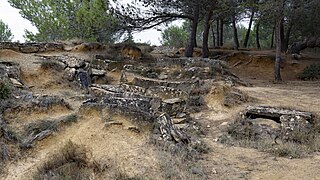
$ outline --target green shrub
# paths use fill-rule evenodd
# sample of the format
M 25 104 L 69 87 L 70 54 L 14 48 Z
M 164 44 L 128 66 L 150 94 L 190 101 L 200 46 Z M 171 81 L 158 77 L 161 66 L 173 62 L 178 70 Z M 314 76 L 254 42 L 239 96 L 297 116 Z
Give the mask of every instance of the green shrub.
M 298 78 L 302 80 L 315 80 L 320 79 L 320 64 L 312 64 L 308 66 L 299 74 Z
M 10 87 L 8 83 L 4 80 L 0 80 L 0 100 L 8 98 L 10 94 Z

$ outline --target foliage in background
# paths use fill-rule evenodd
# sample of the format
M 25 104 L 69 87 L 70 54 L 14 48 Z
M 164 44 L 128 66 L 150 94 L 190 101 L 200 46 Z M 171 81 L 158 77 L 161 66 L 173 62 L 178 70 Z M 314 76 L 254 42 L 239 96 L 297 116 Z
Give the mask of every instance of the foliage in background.
M 185 29 L 185 26 L 178 27 L 180 26 L 172 25 L 174 26 L 169 26 L 169 27 L 162 31 L 161 35 L 162 41 L 161 39 L 161 44 L 165 46 L 176 47 L 183 47 L 186 45 L 188 37 L 188 33 L 186 27 Z
M 25 37 L 28 41 L 46 41 L 65 40 L 75 38 L 79 38 L 87 41 L 108 42 L 113 42 L 121 36 L 121 30 L 119 30 L 117 19 L 112 14 L 110 8 L 110 4 L 108 0 L 44 0 L 40 1 L 36 0 L 9 0 L 9 3 L 14 7 L 20 10 L 20 14 L 26 19 L 30 21 L 39 30 L 35 34 L 27 30 Z
M 0 42 L 7 41 L 11 41 L 13 38 L 13 36 L 10 29 L 7 24 L 5 24 L 1 19 L 0 21 Z

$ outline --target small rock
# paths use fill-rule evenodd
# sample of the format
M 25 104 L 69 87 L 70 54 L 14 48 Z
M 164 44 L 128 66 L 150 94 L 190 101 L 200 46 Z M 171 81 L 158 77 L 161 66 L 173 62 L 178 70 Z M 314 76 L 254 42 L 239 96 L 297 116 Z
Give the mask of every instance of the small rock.
M 188 126 L 188 124 L 175 124 L 176 127 L 180 129 L 186 129 Z
M 207 124 L 207 128 L 210 128 L 212 126 L 208 125 Z
M 178 113 L 176 116 L 176 118 L 185 118 L 186 117 L 186 113 Z
M 213 168 L 212 171 L 213 174 L 217 174 L 217 172 L 215 168 Z
M 203 172 L 201 168 L 196 167 L 192 167 L 191 170 L 192 174 L 202 174 Z
M 114 121 L 110 121 L 105 123 L 105 127 L 108 127 L 114 125 L 123 125 L 123 123 L 121 122 Z
M 22 88 L 24 87 L 22 83 L 15 79 L 11 78 L 10 79 L 10 80 L 15 87 Z
M 167 99 L 163 100 L 163 102 L 169 104 L 173 104 L 178 103 L 182 101 L 180 98 L 174 98 L 172 99 Z
M 181 124 L 186 122 L 186 118 L 173 118 L 172 120 L 174 124 Z
M 229 123 L 228 122 L 224 122 L 222 123 L 217 127 L 221 130 L 226 130 L 229 125 Z
M 158 79 L 163 80 L 168 79 L 168 75 L 164 73 L 161 73 L 158 77 Z
M 134 126 L 129 126 L 127 129 L 136 133 L 140 133 L 140 129 L 138 127 Z
M 104 70 L 92 69 L 92 75 L 95 76 L 104 76 L 106 73 L 106 71 Z
M 63 76 L 64 78 L 70 81 L 73 81 L 75 78 L 76 70 L 73 68 L 66 68 Z

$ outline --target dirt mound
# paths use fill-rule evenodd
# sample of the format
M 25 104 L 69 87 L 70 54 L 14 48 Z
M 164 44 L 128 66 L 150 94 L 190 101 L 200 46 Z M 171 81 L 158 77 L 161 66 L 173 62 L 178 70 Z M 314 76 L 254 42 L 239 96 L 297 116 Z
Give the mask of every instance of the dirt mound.
M 243 52 L 233 53 L 227 57 L 227 61 L 229 66 L 230 66 L 232 71 L 239 76 L 245 78 L 253 79 L 274 80 L 274 61 L 275 57 L 272 52 L 263 53 L 259 54 L 257 50 L 256 52 Z M 311 63 L 311 62 L 306 59 L 296 60 L 292 60 L 289 55 L 283 55 L 283 59 L 281 63 L 281 75 L 284 80 L 298 80 L 298 75 L 305 67 Z
M 247 94 L 238 89 L 234 87 L 224 85 L 221 81 L 220 83 L 216 83 L 211 89 L 209 93 L 205 96 L 206 105 L 211 109 L 217 110 L 221 110 L 226 108 L 228 107 L 232 107 L 240 105 L 248 102 L 252 100 Z
M 0 58 L 11 57 L 17 57 L 22 56 L 22 54 L 13 50 L 7 49 L 0 49 Z
M 90 51 L 99 50 L 103 50 L 105 48 L 102 44 L 98 43 L 82 43 L 82 44 L 74 46 L 72 49 L 73 52 L 83 52 Z

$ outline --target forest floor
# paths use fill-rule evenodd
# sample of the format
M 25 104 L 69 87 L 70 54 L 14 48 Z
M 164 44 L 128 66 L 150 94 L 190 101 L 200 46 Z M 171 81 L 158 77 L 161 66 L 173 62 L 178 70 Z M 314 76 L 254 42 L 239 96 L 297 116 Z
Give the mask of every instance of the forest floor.
M 287 59 L 283 65 L 282 71 L 283 83 L 273 83 L 273 62 L 269 58 L 273 55 L 273 51 L 245 51 L 250 55 L 237 54 L 229 58 L 227 62 L 232 72 L 242 79 L 252 85 L 247 87 L 242 86 L 238 88 L 256 100 L 233 107 L 226 107 L 209 102 L 213 105 L 202 111 L 191 115 L 204 129 L 206 135 L 201 138 L 209 148 L 208 153 L 203 154 L 199 161 L 195 163 L 193 169 L 203 172 L 205 179 L 320 179 L 320 152 L 316 152 L 306 157 L 294 159 L 282 157 L 277 157 L 268 153 L 249 148 L 237 147 L 222 144 L 216 140 L 222 133 L 222 124 L 232 122 L 237 115 L 249 105 L 264 105 L 280 107 L 288 107 L 320 114 L 320 81 L 301 81 L 296 77 L 304 68 L 312 63 L 320 63 L 320 58 L 304 56 L 301 60 Z M 110 117 L 122 124 L 105 128 L 105 118 L 109 117 L 107 111 L 102 113 L 93 109 L 81 111 L 78 121 L 57 131 L 53 135 L 38 142 L 35 147 L 25 152 L 21 156 L 6 163 L 2 174 L 0 174 L 0 179 L 32 179 L 33 175 L 39 168 L 44 163 L 66 143 L 70 140 L 74 143 L 86 147 L 91 153 L 91 161 L 103 162 L 107 164 L 107 172 L 98 176 L 92 175 L 91 179 L 113 179 L 115 171 L 119 174 L 124 173 L 128 177 L 140 179 L 170 179 L 170 173 L 181 173 L 177 179 L 186 179 L 191 178 L 178 169 L 182 165 L 177 165 L 169 159 L 164 159 L 168 156 L 149 142 L 150 131 L 151 127 L 146 124 L 139 134 L 127 128 L 136 125 L 127 118 L 120 115 Z M 37 54 L 23 54 L 8 50 L 0 50 L 0 61 L 13 62 L 17 63 L 21 66 L 22 80 L 26 86 L 30 87 L 30 91 L 36 94 L 56 95 L 62 98 L 71 105 L 72 109 L 66 109 L 59 107 L 54 107 L 47 113 L 37 113 L 20 112 L 10 116 L 23 124 L 31 122 L 35 119 L 58 118 L 78 112 L 82 102 L 81 97 L 86 96 L 83 92 L 73 88 L 64 83 L 59 83 L 62 76 L 40 68 L 41 60 Z M 118 71 L 107 74 L 116 82 L 121 77 Z M 72 53 L 72 55 L 80 57 L 90 56 L 84 52 Z M 41 55 L 61 55 L 67 52 L 42 53 Z

